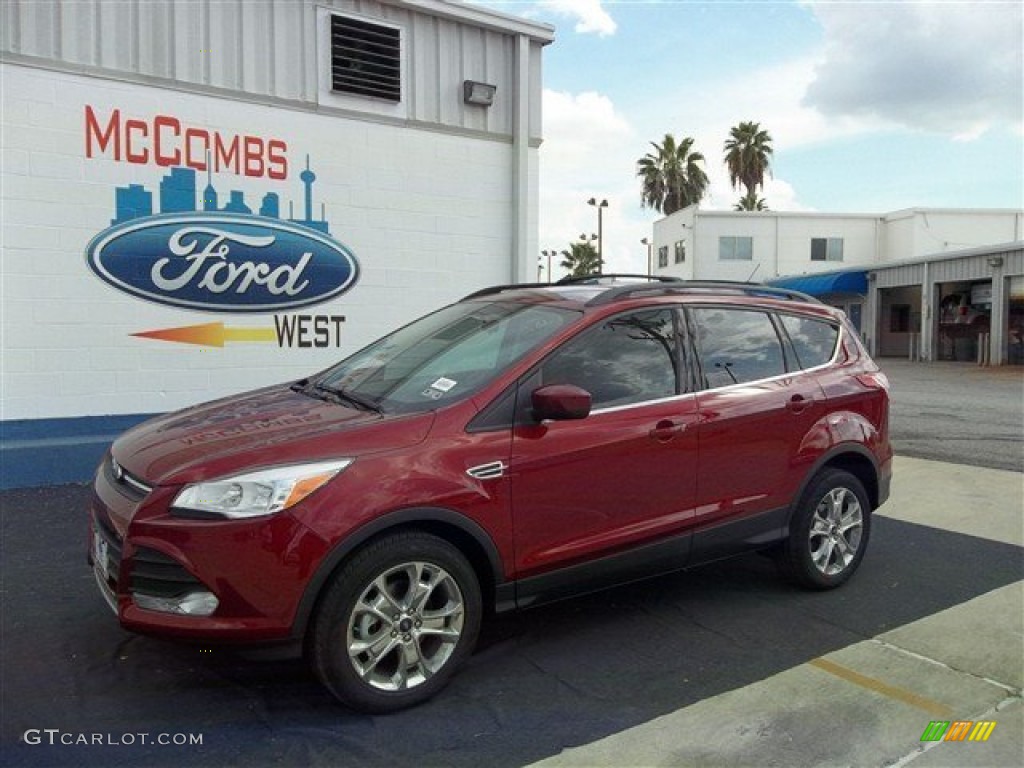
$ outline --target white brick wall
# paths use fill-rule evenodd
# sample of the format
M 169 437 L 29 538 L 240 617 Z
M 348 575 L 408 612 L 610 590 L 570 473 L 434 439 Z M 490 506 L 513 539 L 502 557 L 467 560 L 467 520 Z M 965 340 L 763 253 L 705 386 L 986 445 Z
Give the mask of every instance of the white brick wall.
M 0 383 L 0 419 L 65 417 L 163 411 L 315 372 L 398 325 L 487 284 L 507 282 L 510 270 L 512 220 L 511 146 L 507 143 L 237 102 L 2 63 L 2 217 Z M 108 114 L 117 107 L 125 118 L 150 119 L 159 114 L 173 115 L 187 125 L 233 134 L 282 138 L 288 145 L 289 178 L 281 183 L 221 173 L 213 177 L 223 206 L 228 190 L 241 189 L 254 210 L 265 192 L 279 192 L 282 218 L 287 218 L 289 200 L 302 215 L 301 173 L 308 152 L 315 173 L 314 214 L 318 219 L 323 202 L 332 236 L 350 248 L 362 268 L 360 282 L 342 297 L 297 313 L 345 315 L 341 349 L 279 349 L 276 343 L 234 343 L 211 349 L 133 337 L 132 333 L 217 322 L 233 327 L 274 327 L 273 314 L 221 314 L 179 309 L 139 300 L 102 282 L 86 265 L 85 245 L 115 217 L 115 187 L 141 183 L 153 194 L 154 212 L 159 212 L 159 182 L 170 169 L 85 156 L 84 105 Z M 206 184 L 205 174 L 197 175 L 198 192 Z

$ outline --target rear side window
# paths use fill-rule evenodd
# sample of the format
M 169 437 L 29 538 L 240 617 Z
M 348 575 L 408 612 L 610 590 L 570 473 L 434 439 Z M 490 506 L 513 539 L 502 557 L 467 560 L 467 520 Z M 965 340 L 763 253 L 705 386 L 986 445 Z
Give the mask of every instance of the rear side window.
M 759 311 L 719 308 L 697 308 L 692 311 L 695 323 L 698 351 L 707 387 L 714 388 L 754 381 L 785 374 L 785 363 L 781 342 L 769 315 Z
M 809 318 L 781 314 L 780 318 L 786 332 L 790 339 L 800 367 L 805 369 L 823 365 L 829 362 L 833 357 L 839 333 L 838 327 L 826 322 Z
M 540 384 L 573 384 L 591 392 L 594 409 L 625 405 L 674 396 L 678 392 L 677 375 L 677 337 L 671 309 L 628 313 L 613 318 L 569 341 L 546 360 L 540 369 Z

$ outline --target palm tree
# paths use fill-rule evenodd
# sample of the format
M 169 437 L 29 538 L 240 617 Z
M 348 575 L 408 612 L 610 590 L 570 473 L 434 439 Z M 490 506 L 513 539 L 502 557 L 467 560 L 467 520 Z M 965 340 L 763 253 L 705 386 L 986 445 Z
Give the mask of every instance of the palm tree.
M 765 174 L 770 174 L 773 150 L 771 146 L 772 138 L 766 130 L 762 130 L 757 122 L 741 122 L 730 130 L 730 138 L 724 143 L 725 163 L 729 171 L 730 180 L 734 189 L 742 185 L 746 189 L 748 198 L 756 199 L 756 187 L 763 186 Z
M 565 250 L 561 252 L 564 258 L 560 266 L 568 270 L 571 277 L 582 277 L 598 273 L 602 265 L 596 249 L 592 243 L 588 241 L 584 242 L 571 243 L 570 250 Z
M 706 192 L 709 182 L 702 165 L 706 159 L 701 153 L 693 151 L 694 138 L 686 137 L 677 143 L 672 134 L 666 134 L 661 144 L 651 142 L 654 152 L 649 152 L 637 161 L 637 176 L 642 179 L 641 203 L 645 207 L 651 207 L 667 216 L 681 209 L 700 202 Z
M 764 211 L 769 210 L 765 200 L 757 196 L 756 192 L 744 195 L 734 206 L 734 211 Z

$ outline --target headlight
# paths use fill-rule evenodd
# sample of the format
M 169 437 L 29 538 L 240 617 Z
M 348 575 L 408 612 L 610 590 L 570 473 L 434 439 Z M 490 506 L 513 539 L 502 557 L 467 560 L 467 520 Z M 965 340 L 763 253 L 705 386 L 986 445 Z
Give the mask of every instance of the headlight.
M 277 467 L 246 474 L 186 486 L 177 496 L 172 504 L 173 509 L 201 513 L 203 517 L 213 515 L 236 519 L 269 515 L 289 508 L 317 490 L 352 463 L 353 459 L 340 459 L 332 461 Z

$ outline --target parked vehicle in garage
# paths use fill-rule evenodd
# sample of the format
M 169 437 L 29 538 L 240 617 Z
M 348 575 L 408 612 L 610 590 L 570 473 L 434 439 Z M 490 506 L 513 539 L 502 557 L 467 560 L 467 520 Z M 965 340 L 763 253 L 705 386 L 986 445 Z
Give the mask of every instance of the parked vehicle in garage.
M 242 643 L 300 640 L 316 674 L 341 701 L 362 711 L 385 712 L 419 703 L 440 690 L 473 648 L 482 619 L 489 613 L 521 608 L 754 550 L 769 550 L 796 584 L 815 589 L 835 588 L 851 577 L 866 554 L 873 511 L 888 498 L 892 457 L 888 431 L 888 383 L 840 312 L 796 292 L 745 283 L 708 283 L 602 277 L 539 285 L 492 287 L 426 316 L 314 376 L 159 417 L 119 437 L 97 473 L 91 517 L 91 559 L 100 589 L 126 629 L 165 636 Z

